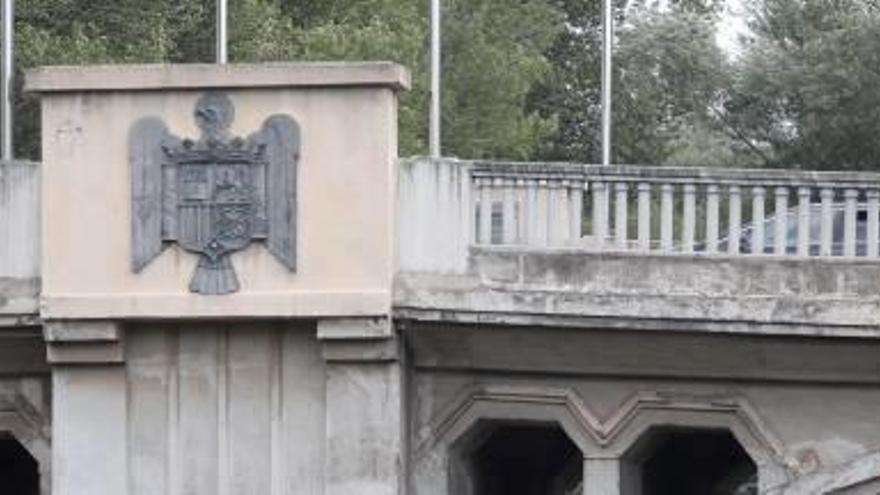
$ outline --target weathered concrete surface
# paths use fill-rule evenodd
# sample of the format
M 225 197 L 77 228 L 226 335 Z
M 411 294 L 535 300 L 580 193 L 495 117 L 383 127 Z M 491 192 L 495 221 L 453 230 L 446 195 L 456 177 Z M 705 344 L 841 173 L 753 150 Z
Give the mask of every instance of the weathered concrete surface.
M 275 323 L 229 325 L 218 323 L 179 325 L 140 325 L 127 329 L 125 384 L 128 399 L 126 429 L 128 449 L 128 495 L 236 493 L 323 494 L 325 423 L 325 371 L 313 323 Z
M 880 337 L 880 264 L 866 261 L 774 259 L 770 257 L 715 258 L 704 256 L 649 256 L 641 254 L 592 254 L 563 250 L 529 250 L 506 248 L 471 248 L 468 273 L 461 275 L 442 275 L 407 271 L 399 274 L 394 298 L 398 314 L 426 319 L 508 323 L 530 325 L 674 330 L 737 333 L 820 335 Z
M 407 71 L 394 64 L 329 64 L 227 65 L 46 68 L 30 72 L 27 88 L 43 93 L 43 234 L 41 311 L 53 374 L 54 408 L 54 489 L 58 495 L 266 494 L 399 495 L 403 476 L 403 373 L 396 331 L 389 318 L 395 259 L 397 92 L 408 87 Z M 138 274 L 131 271 L 132 184 L 128 142 L 131 123 L 148 116 L 162 119 L 176 136 L 195 138 L 199 134 L 192 116 L 195 101 L 207 90 L 224 90 L 236 106 L 232 134 L 246 138 L 271 114 L 289 114 L 303 130 L 297 185 L 297 272 L 286 270 L 261 246 L 254 245 L 232 256 L 242 291 L 212 298 L 190 293 L 188 287 L 197 256 L 170 246 Z
M 40 245 L 40 173 L 39 164 L 25 161 L 0 161 L 0 278 L 32 279 L 39 277 Z
M 445 495 L 455 472 L 454 442 L 479 420 L 559 422 L 588 459 L 615 465 L 646 429 L 656 426 L 729 429 L 757 464 L 761 494 L 869 493 L 878 481 L 874 468 L 880 436 L 876 411 L 880 410 L 880 266 L 866 261 L 783 259 L 764 257 L 649 256 L 576 251 L 471 247 L 465 272 L 401 272 L 395 294 L 395 313 L 404 328 L 413 363 L 410 419 L 412 454 L 411 492 L 418 495 Z M 600 487 L 604 495 L 630 494 L 626 462 L 611 470 L 585 468 L 585 487 Z
M 0 327 L 33 325 L 37 323 L 38 305 L 40 286 L 39 276 L 40 244 L 40 171 L 37 163 L 23 161 L 0 161 Z
M 55 495 L 115 495 L 127 493 L 126 401 L 125 370 L 120 366 L 92 366 L 53 368 L 52 379 L 53 400 L 52 433 L 52 486 Z
M 366 495 L 398 495 L 403 493 L 405 456 L 403 367 L 401 363 L 400 344 L 395 335 L 377 333 L 376 328 L 390 328 L 389 323 L 365 319 L 331 319 L 318 322 L 318 336 L 322 338 L 323 356 L 326 362 L 326 444 L 325 493 L 329 495 L 344 495 L 355 493 Z
M 405 70 L 394 64 L 286 64 L 267 66 L 156 66 L 41 69 L 32 73 L 31 90 L 43 92 L 43 199 L 42 316 L 47 319 L 255 317 L 383 316 L 390 311 L 395 245 L 394 211 L 397 182 L 397 91 L 406 86 Z M 301 129 L 301 155 L 298 167 L 297 272 L 285 270 L 259 242 L 231 256 L 242 290 L 218 299 L 190 293 L 188 287 L 198 257 L 176 246 L 167 248 L 140 273 L 131 273 L 131 184 L 128 140 L 131 125 L 142 117 L 159 117 L 176 136 L 196 138 L 200 135 L 192 115 L 196 100 L 207 90 L 225 90 L 236 109 L 230 133 L 245 137 L 259 129 L 267 117 L 280 113 L 296 119 Z
M 857 383 L 875 386 L 880 385 L 880 343 L 874 340 L 840 339 L 669 332 L 643 332 L 621 329 L 586 329 L 504 325 L 491 323 L 470 325 L 430 323 L 406 322 L 409 346 L 413 351 L 413 363 L 417 368 L 450 370 L 474 373 L 494 372 L 505 373 L 553 373 L 576 376 L 580 375 L 641 377 L 650 376 L 667 379 L 693 378 L 788 382 Z
M 798 495 L 803 494 L 826 493 L 837 495 L 874 495 L 880 492 L 880 452 L 872 452 L 860 456 L 853 460 L 837 465 L 818 469 L 785 486 L 779 487 L 769 491 L 767 495 Z
M 0 327 L 20 327 L 38 325 L 40 280 L 32 277 L 21 278 L 17 277 L 0 277 Z
M 12 367 L 7 365 L 3 371 L 5 376 L 0 382 L 0 433 L 10 436 L 20 443 L 24 448 L 38 463 L 41 495 L 51 495 L 51 434 L 50 430 L 51 410 L 50 398 L 51 394 L 50 378 L 46 369 L 39 373 L 24 368 L 16 371 L 17 376 L 10 375 Z M 0 351 L 5 359 L 15 352 L 15 346 L 7 348 L 4 341 L 0 339 Z
M 129 65 L 79 66 L 58 66 L 34 68 L 27 72 L 25 91 L 45 93 L 87 91 L 130 90 L 168 90 L 212 87 L 233 88 L 262 86 L 284 88 L 325 86 L 329 87 L 372 86 L 388 87 L 398 90 L 408 89 L 410 84 L 409 73 L 401 66 L 391 62 L 302 62 L 294 63 L 226 64 Z
M 873 454 L 880 445 L 880 431 L 877 427 L 876 411 L 880 409 L 880 388 L 875 385 L 776 382 L 772 380 L 711 379 L 701 376 L 671 380 L 653 376 L 612 376 L 513 370 L 480 371 L 445 369 L 417 365 L 410 407 L 413 451 L 412 494 L 446 494 L 434 486 L 448 486 L 450 444 L 462 433 L 462 418 L 506 421 L 547 420 L 540 411 L 553 407 L 567 412 L 556 421 L 568 421 L 582 429 L 581 436 L 594 439 L 583 455 L 596 459 L 618 459 L 651 426 L 731 429 L 758 466 L 762 493 L 818 494 L 827 492 L 802 487 L 831 485 L 832 474 L 847 471 L 850 485 L 875 479 Z M 610 486 L 603 471 L 585 471 L 587 486 Z M 524 346 L 516 358 L 529 361 L 530 349 Z M 657 347 L 663 344 L 653 338 L 643 345 Z M 556 349 L 565 345 L 565 339 L 553 339 Z
M 131 325 L 125 329 L 125 362 L 121 364 L 54 364 L 54 405 L 53 440 L 56 493 L 155 495 L 182 493 L 203 494 L 231 493 L 324 494 L 325 451 L 327 415 L 326 372 L 313 322 L 291 323 L 267 322 L 246 324 Z

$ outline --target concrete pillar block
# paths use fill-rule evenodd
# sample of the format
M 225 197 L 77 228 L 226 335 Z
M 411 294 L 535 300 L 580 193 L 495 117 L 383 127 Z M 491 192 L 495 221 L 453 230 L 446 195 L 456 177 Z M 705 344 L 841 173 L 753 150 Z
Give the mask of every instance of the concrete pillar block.
M 362 332 L 352 332 L 357 326 L 353 320 L 330 320 L 319 322 L 318 333 L 326 338 L 322 341 L 324 358 L 326 362 L 326 430 L 325 495 L 397 495 L 403 493 L 404 475 L 403 386 L 397 339 L 393 337 L 381 339 L 371 338 L 325 339 L 331 335 L 374 335 L 376 322 L 371 319 L 361 319 L 360 324 Z
M 583 488 L 583 495 L 621 495 L 621 461 L 617 458 L 588 458 L 584 459 Z

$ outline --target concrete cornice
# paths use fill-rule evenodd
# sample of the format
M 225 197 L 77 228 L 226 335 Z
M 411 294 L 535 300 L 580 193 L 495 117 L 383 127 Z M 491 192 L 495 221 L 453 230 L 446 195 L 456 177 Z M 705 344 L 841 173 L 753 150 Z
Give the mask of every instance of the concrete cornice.
M 212 64 L 56 66 L 40 67 L 26 71 L 25 91 L 42 93 L 113 91 L 135 91 L 181 89 L 297 87 L 387 87 L 394 90 L 404 90 L 410 88 L 410 74 L 402 65 L 390 62 L 308 62 L 304 63 L 233 64 L 225 65 Z
M 125 359 L 124 340 L 124 332 L 120 322 L 107 320 L 58 320 L 45 322 L 43 328 L 44 338 L 47 344 L 47 360 L 52 365 L 91 364 L 116 364 L 123 363 Z

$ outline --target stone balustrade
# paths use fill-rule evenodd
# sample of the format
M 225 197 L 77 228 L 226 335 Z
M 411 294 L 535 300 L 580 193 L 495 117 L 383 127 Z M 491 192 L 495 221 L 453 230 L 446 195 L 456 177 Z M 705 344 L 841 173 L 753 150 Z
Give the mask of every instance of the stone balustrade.
M 815 172 L 788 170 L 576 165 L 553 163 L 505 163 L 415 159 L 403 163 L 401 191 L 401 249 L 404 269 L 427 255 L 429 269 L 455 269 L 462 266 L 450 257 L 465 256 L 457 236 L 476 246 L 500 245 L 534 248 L 562 248 L 587 251 L 726 256 L 759 255 L 794 257 L 858 257 L 877 258 L 880 250 L 880 174 L 855 172 Z M 421 240 L 409 238 L 411 233 L 420 231 Z

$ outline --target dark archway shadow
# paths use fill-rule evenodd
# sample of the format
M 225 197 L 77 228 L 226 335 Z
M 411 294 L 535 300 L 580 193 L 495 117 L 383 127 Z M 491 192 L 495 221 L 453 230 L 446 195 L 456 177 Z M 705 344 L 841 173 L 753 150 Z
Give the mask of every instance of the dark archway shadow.
M 624 486 L 624 495 L 757 495 L 757 466 L 732 434 L 728 430 L 672 428 L 657 427 L 648 430 L 625 456 L 626 464 Z
M 12 495 L 40 495 L 39 464 L 31 455 L 13 436 L 6 434 L 0 434 L 0 493 Z
M 491 421 L 484 420 L 478 422 L 455 451 L 457 459 L 452 463 L 458 467 L 452 474 L 457 479 L 452 483 L 465 493 L 472 495 L 568 495 L 582 482 L 583 454 L 559 425 L 550 423 Z

